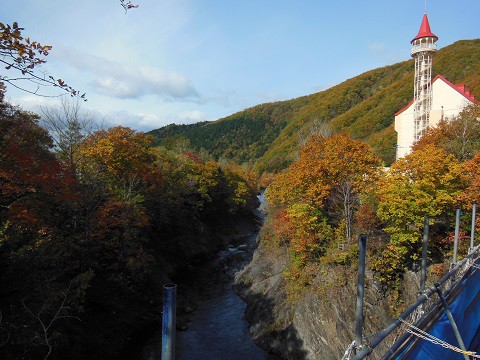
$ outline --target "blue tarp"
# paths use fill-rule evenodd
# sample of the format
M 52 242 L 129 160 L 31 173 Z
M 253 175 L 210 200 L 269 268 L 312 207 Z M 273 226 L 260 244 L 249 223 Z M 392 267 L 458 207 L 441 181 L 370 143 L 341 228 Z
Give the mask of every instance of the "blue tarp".
M 453 315 L 466 347 L 470 351 L 475 351 L 479 345 L 480 335 L 480 270 L 476 270 L 471 276 L 463 280 L 462 288 L 460 293 L 453 303 L 449 307 Z M 401 356 L 397 357 L 397 360 L 448 360 L 463 360 L 464 358 L 462 354 L 425 340 L 421 340 L 405 350 Z M 438 321 L 429 329 L 428 333 L 454 346 L 459 347 L 454 332 L 445 312 L 444 311 Z

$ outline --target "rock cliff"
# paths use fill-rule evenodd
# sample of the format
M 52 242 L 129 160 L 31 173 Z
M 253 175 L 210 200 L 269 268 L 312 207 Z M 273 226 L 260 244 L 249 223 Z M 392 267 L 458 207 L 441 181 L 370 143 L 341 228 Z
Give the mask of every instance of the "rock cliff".
M 315 359 L 330 360 L 341 359 L 346 349 L 354 338 L 357 276 L 356 264 L 346 267 L 339 265 L 326 267 L 320 271 L 315 280 L 302 295 L 298 301 L 289 301 L 286 291 L 286 281 L 284 273 L 289 254 L 286 247 L 271 248 L 264 240 L 265 229 L 262 229 L 257 240 L 258 245 L 251 262 L 236 277 L 235 281 L 237 293 L 247 302 L 246 318 L 251 324 L 250 333 L 255 342 L 268 351 L 290 360 L 311 360 Z M 364 335 L 367 339 L 389 324 L 392 319 L 392 314 L 399 310 L 391 304 L 395 304 L 373 278 L 373 274 L 367 270 L 365 297 L 365 318 Z M 418 275 L 410 272 L 404 278 L 402 285 L 405 298 L 401 300 L 408 305 L 418 289 Z M 388 342 L 377 349 L 378 353 L 386 350 Z M 268 221 L 265 226 L 269 226 Z

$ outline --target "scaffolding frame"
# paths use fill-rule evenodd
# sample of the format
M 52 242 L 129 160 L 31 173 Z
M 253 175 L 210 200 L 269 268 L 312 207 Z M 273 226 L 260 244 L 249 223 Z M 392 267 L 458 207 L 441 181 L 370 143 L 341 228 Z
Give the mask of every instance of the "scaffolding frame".
M 435 38 L 431 37 L 417 39 L 413 42 L 412 51 L 412 56 L 415 60 L 414 94 L 414 142 L 418 142 L 425 133 L 429 125 L 429 117 L 432 104 L 432 86 L 431 81 L 432 77 L 433 57 L 436 50 Z

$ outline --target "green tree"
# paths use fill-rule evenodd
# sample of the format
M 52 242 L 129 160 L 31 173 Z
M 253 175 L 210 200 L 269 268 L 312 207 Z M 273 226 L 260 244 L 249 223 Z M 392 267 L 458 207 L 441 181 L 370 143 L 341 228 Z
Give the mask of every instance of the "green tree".
M 389 171 L 380 181 L 378 187 L 380 201 L 379 202 L 378 214 L 387 226 L 383 229 L 390 235 L 390 242 L 382 259 L 374 266 L 384 281 L 394 281 L 400 276 L 404 268 L 410 266 L 420 257 L 421 231 L 425 217 L 445 221 L 445 216 L 451 216 L 468 181 L 463 165 L 452 155 L 433 145 L 429 144 L 393 164 Z M 439 245 L 432 242 L 432 247 Z
M 437 126 L 429 129 L 428 131 L 413 148 L 413 150 L 421 148 L 429 144 L 433 144 L 450 154 L 453 154 L 458 160 L 463 161 L 472 159 L 480 149 L 480 105 L 477 104 L 466 107 L 458 116 L 440 122 Z

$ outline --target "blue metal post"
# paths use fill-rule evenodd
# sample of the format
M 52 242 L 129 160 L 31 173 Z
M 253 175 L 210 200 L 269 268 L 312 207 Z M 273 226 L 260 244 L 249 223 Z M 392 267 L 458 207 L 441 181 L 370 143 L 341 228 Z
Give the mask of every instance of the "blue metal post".
M 428 244 L 429 224 L 429 218 L 425 218 L 424 224 L 423 245 L 422 252 L 421 271 L 421 275 L 420 290 L 422 293 L 425 289 L 426 279 L 427 257 Z
M 176 319 L 176 291 L 177 287 L 176 284 L 165 284 L 163 287 L 163 302 L 162 325 L 162 347 L 161 360 L 175 360 L 175 341 Z
M 364 284 L 366 261 L 366 235 L 361 234 L 359 240 L 359 248 L 358 271 L 357 296 L 356 320 L 355 331 L 355 345 L 357 352 L 363 347 L 363 340 L 362 335 L 363 329 L 364 315 L 363 311 L 364 303 Z
M 453 316 L 453 315 L 450 310 L 447 302 L 440 289 L 440 285 L 438 283 L 434 285 L 436 289 L 438 295 L 445 310 L 445 312 L 449 320 L 460 348 L 465 352 L 467 351 L 466 348 Z M 463 352 L 463 356 L 465 360 L 469 360 L 471 358 L 464 353 Z
M 460 221 L 461 211 L 462 210 L 458 209 L 456 211 L 456 216 L 455 235 L 454 244 L 453 261 L 452 265 L 454 266 L 457 262 L 458 243 L 459 241 L 459 233 Z
M 471 253 L 474 247 L 475 235 L 476 217 L 476 203 L 473 203 L 472 212 L 472 217 L 471 234 L 470 251 Z

